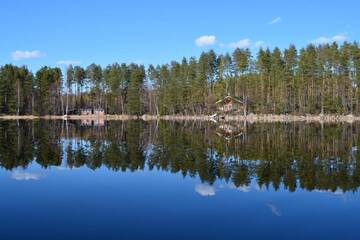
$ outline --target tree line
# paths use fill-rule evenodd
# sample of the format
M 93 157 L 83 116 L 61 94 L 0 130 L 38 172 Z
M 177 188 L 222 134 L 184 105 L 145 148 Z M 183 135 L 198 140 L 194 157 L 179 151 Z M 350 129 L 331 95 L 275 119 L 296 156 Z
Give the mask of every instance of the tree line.
M 236 49 L 231 53 L 217 54 L 212 50 L 202 53 L 199 57 L 183 58 L 180 62 L 172 60 L 169 64 L 143 66 L 138 64 L 115 63 L 104 67 L 94 63 L 84 68 L 80 66 L 68 66 L 64 74 L 59 67 L 43 67 L 34 74 L 26 68 L 8 64 L 0 67 L 0 114 L 32 115 L 61 115 L 69 113 L 79 113 L 81 108 L 103 108 L 109 114 L 154 114 L 158 115 L 177 114 L 195 115 L 212 113 L 216 109 L 215 102 L 227 94 L 247 99 L 249 111 L 255 113 L 296 114 L 360 114 L 360 48 L 357 42 L 351 43 L 345 42 L 341 45 L 334 43 L 317 45 L 310 44 L 298 50 L 293 44 L 281 51 L 277 46 L 273 49 L 261 49 L 253 56 L 249 49 Z

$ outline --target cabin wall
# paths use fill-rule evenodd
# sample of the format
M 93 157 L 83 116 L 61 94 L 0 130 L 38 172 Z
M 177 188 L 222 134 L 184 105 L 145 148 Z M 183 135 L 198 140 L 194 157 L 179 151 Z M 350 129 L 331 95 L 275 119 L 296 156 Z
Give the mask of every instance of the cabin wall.
M 85 110 L 81 110 L 81 115 L 91 115 L 92 114 L 92 110 L 90 109 L 83 109 Z
M 239 113 L 243 113 L 244 111 L 244 107 L 245 107 L 244 105 L 232 102 L 231 102 L 229 103 L 228 103 L 221 105 L 218 106 L 218 110 L 225 113 L 231 113 L 229 112 Z

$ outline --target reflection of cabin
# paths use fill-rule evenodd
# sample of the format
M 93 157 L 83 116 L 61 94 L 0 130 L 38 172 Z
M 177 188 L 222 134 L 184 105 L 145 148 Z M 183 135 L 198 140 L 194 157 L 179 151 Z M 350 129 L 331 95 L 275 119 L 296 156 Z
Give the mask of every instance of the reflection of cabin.
M 230 139 L 242 136 L 244 131 L 245 131 L 245 127 L 239 125 L 227 124 L 221 124 L 223 125 L 219 125 L 217 131 L 217 135 L 224 137 L 226 140 L 230 140 Z
M 218 111 L 219 111 L 226 114 L 235 113 L 243 113 L 245 116 L 246 112 L 246 105 L 245 101 L 240 99 L 241 98 L 233 97 L 228 95 L 228 96 L 225 97 L 216 102 L 216 104 Z
M 100 119 L 102 118 L 96 120 L 90 119 L 82 119 L 81 121 L 81 125 L 84 126 L 104 126 L 105 124 L 105 123 L 104 119 Z
M 90 119 L 82 119 L 81 121 L 81 125 L 84 126 L 92 126 L 92 120 Z

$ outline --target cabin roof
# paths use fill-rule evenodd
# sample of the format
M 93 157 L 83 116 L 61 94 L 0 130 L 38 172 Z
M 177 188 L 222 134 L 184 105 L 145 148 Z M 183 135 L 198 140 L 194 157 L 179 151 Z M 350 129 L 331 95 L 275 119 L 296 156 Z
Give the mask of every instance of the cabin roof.
M 229 99 L 240 104 L 244 104 L 244 101 L 239 97 L 234 97 L 229 95 L 227 96 L 226 96 L 216 102 L 216 104 L 219 104 L 224 102 Z

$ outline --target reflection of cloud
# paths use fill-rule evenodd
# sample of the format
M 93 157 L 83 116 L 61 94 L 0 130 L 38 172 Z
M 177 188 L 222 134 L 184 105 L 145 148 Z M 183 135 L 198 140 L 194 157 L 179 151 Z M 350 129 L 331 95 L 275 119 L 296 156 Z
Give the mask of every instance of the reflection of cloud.
M 320 190 L 316 189 L 315 191 L 314 189 L 314 192 L 325 193 L 330 193 L 336 195 L 342 195 L 345 193 L 341 190 L 337 189 L 336 191 L 326 190 Z
M 214 196 L 215 194 L 215 188 L 212 186 L 204 184 L 197 184 L 195 187 L 195 191 L 202 196 Z
M 280 211 L 277 207 L 276 205 L 272 204 L 267 204 L 267 205 L 273 214 L 277 216 L 281 216 L 281 212 Z
M 343 191 L 339 190 L 338 190 L 333 193 L 336 195 L 342 195 L 345 193 Z
M 233 184 L 230 184 L 229 187 L 231 189 L 236 189 L 242 192 L 246 192 L 244 193 L 250 192 L 250 188 L 251 190 L 250 186 L 244 185 L 240 185 L 242 186 L 237 187 Z
M 70 170 L 70 168 L 62 166 L 57 166 L 54 168 L 61 171 L 64 170 Z
M 24 172 L 18 171 L 14 171 L 13 173 L 12 171 L 11 177 L 12 179 L 19 180 L 39 180 L 42 176 L 41 174 L 37 173 Z
M 250 192 L 250 188 L 251 187 L 247 186 L 243 185 L 245 186 L 239 186 L 237 189 L 242 192 Z

